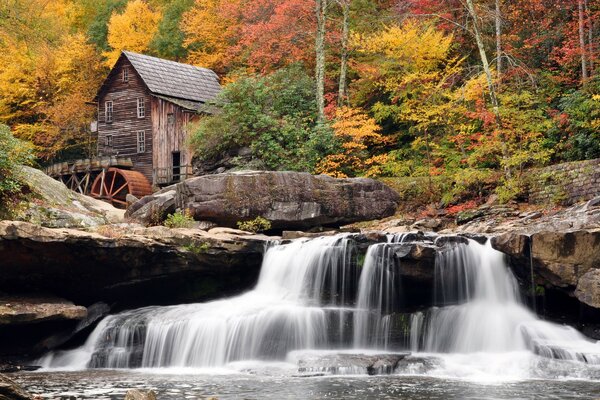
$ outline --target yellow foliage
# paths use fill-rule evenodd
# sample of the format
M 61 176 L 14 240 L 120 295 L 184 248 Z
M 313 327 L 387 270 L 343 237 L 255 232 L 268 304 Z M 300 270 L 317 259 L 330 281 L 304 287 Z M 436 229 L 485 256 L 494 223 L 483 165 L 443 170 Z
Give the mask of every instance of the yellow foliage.
M 330 155 L 321 160 L 316 168 L 316 172 L 340 178 L 350 175 L 365 174 L 369 176 L 377 175 L 381 164 L 388 159 L 384 156 L 369 157 L 368 149 L 372 150 L 386 143 L 387 139 L 381 135 L 381 129 L 375 120 L 359 109 L 344 107 L 337 109 L 335 121 L 332 125 L 335 136 L 340 139 L 343 153 Z
M 400 26 L 388 26 L 381 32 L 367 36 L 353 35 L 353 42 L 362 52 L 382 53 L 386 56 L 393 59 L 402 67 L 408 70 L 419 71 L 428 71 L 436 68 L 440 62 L 446 59 L 454 38 L 431 26 L 425 26 L 415 20 L 408 20 Z
M 148 4 L 142 0 L 133 0 L 127 4 L 126 8 L 122 14 L 114 13 L 111 17 L 108 26 L 108 43 L 113 50 L 105 53 L 107 66 L 112 66 L 117 60 L 122 50 L 126 50 L 134 52 L 143 53 L 149 49 L 149 45 L 158 29 L 158 25 L 161 18 L 161 12 L 152 10 Z
M 238 25 L 234 16 L 224 8 L 224 2 L 220 0 L 196 0 L 194 6 L 183 15 L 180 27 L 185 35 L 184 45 L 189 49 L 188 62 L 196 65 L 213 69 L 220 71 L 227 56 L 227 52 L 237 36 L 238 32 Z M 242 0 L 230 0 L 226 2 L 230 10 L 237 8 L 236 4 L 240 4 Z

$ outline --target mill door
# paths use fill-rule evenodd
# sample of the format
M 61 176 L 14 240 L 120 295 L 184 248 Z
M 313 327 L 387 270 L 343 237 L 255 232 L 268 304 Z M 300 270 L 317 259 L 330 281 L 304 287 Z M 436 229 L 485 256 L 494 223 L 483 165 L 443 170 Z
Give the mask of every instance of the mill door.
M 173 181 L 177 182 L 181 180 L 181 153 L 177 151 L 172 153 L 172 175 Z

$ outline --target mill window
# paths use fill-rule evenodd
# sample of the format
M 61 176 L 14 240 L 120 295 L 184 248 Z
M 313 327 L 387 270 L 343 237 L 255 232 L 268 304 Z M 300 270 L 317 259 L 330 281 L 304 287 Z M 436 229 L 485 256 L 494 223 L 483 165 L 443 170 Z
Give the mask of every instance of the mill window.
M 113 145 L 113 136 L 111 135 L 106 135 L 105 138 L 105 146 L 108 147 L 112 147 Z
M 144 153 L 146 149 L 145 148 L 145 131 L 138 131 L 137 134 L 137 153 Z
M 128 82 L 129 80 L 129 67 L 123 67 L 122 74 L 122 81 L 124 82 Z
M 137 101 L 137 114 L 138 118 L 144 118 L 145 116 L 145 99 L 143 98 L 138 98 Z
M 105 122 L 108 123 L 112 123 L 113 121 L 113 102 L 111 101 L 106 101 L 105 104 Z

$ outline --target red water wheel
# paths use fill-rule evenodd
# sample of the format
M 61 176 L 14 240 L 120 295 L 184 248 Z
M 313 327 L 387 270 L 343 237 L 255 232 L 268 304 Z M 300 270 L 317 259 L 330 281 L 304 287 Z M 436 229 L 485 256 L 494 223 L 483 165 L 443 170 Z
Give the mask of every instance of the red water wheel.
M 131 194 L 138 198 L 148 195 L 152 193 L 152 188 L 149 182 L 144 175 L 137 171 L 125 170 L 117 168 L 110 168 L 96 177 L 92 185 L 91 195 L 96 198 L 102 199 L 111 203 L 116 207 L 125 208 L 127 204 L 126 199 L 127 194 Z

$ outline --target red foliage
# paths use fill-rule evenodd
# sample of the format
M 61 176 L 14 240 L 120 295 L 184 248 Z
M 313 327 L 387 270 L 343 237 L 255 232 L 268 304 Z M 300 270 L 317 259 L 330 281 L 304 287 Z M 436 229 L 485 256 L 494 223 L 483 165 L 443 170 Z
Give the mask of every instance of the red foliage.
M 476 208 L 478 205 L 476 201 L 474 200 L 470 200 L 463 203 L 446 208 L 446 213 L 449 215 L 454 215 L 460 212 Z

